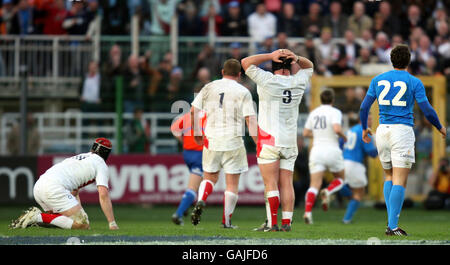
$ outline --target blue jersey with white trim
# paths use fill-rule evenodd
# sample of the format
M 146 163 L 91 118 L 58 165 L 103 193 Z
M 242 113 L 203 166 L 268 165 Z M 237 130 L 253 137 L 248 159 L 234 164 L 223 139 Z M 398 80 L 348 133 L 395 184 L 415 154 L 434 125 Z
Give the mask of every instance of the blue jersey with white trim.
M 346 134 L 347 138 L 347 142 L 344 145 L 343 154 L 344 160 L 349 160 L 363 164 L 364 162 L 365 155 L 369 155 L 375 157 L 377 153 L 376 148 L 372 141 L 369 143 L 365 143 L 362 139 L 362 128 L 361 124 L 359 124 L 354 126 L 348 130 Z
M 414 121 L 413 110 L 415 101 L 420 103 L 428 100 L 426 96 L 424 84 L 420 80 L 407 72 L 403 70 L 390 70 L 373 78 L 369 87 L 367 94 L 377 99 L 379 107 L 380 124 L 402 124 L 410 126 L 414 126 Z

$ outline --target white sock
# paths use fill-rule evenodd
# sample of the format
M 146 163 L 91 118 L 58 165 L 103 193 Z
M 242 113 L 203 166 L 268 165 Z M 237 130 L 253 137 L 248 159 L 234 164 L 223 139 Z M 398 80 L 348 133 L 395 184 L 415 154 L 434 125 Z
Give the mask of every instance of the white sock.
M 231 216 L 233 213 L 238 199 L 238 195 L 234 193 L 229 191 L 225 191 L 224 194 L 225 199 L 224 199 L 225 219 L 225 225 L 230 225 L 230 220 Z
M 71 218 L 62 215 L 53 219 L 50 223 L 51 224 L 64 229 L 71 229 L 74 222 Z

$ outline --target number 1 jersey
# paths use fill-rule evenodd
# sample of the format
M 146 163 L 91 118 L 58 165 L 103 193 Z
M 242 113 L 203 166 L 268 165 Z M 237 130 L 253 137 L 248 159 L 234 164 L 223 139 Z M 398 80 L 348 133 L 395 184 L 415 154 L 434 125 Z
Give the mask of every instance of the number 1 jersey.
M 378 100 L 379 108 L 380 124 L 402 124 L 410 126 L 414 126 L 414 122 L 413 111 L 415 100 L 419 103 L 428 100 L 426 96 L 424 85 L 420 80 L 407 72 L 403 70 L 392 70 L 379 75 L 372 79 L 371 83 L 368 90 L 367 95 L 374 97 Z
M 263 141 L 267 144 L 279 147 L 297 147 L 297 136 L 299 105 L 305 90 L 309 84 L 313 72 L 312 68 L 299 70 L 296 74 L 288 76 L 280 75 L 275 75 L 271 72 L 265 71 L 252 64 L 244 73 L 257 84 L 257 91 L 259 98 L 258 123 L 258 141 Z

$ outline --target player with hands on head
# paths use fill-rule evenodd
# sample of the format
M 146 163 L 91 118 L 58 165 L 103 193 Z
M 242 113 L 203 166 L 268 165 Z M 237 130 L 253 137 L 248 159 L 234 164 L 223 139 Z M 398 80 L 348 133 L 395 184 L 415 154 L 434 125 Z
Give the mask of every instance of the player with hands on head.
M 298 108 L 305 90 L 309 86 L 311 77 L 313 73 L 313 63 L 306 58 L 296 55 L 288 49 L 279 49 L 272 52 L 250 56 L 242 59 L 242 66 L 247 76 L 257 84 L 257 91 L 259 100 L 257 159 L 265 187 L 265 194 L 267 221 L 261 229 L 263 231 L 291 231 L 295 197 L 293 185 L 293 173 L 295 161 L 298 155 L 297 132 Z M 265 71 L 257 66 L 267 61 L 272 61 L 272 72 Z M 282 206 L 282 221 L 281 228 L 278 227 L 278 210 L 280 202 Z

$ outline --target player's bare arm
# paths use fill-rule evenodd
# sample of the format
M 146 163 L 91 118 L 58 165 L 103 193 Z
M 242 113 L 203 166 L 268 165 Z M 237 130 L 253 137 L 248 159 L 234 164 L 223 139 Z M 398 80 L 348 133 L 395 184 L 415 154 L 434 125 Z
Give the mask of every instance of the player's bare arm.
M 194 107 L 191 107 L 191 125 L 193 129 L 194 135 L 194 141 L 199 145 L 203 145 L 203 133 L 201 127 L 200 120 L 199 115 L 200 117 L 200 110 Z
M 305 128 L 303 131 L 303 137 L 312 138 L 313 136 L 312 130 L 308 129 Z
M 99 185 L 97 187 L 99 195 L 99 201 L 103 212 L 109 224 L 109 229 L 111 230 L 115 230 L 119 229 L 119 228 L 115 221 L 111 200 L 109 195 L 109 191 L 107 187 Z
M 249 130 L 249 133 L 253 140 L 256 145 L 257 143 L 257 119 L 255 115 L 251 115 L 253 116 L 246 116 L 245 118 L 247 126 Z

